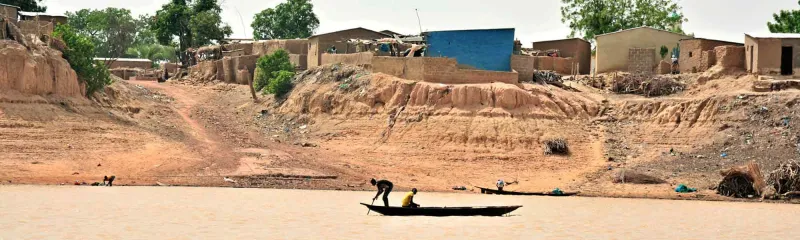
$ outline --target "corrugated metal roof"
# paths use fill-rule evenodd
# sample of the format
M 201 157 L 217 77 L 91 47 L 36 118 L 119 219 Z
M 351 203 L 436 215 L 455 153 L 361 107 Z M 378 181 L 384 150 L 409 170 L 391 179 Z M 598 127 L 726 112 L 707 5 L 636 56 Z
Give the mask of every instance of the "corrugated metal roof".
M 92 60 L 101 61 L 107 61 L 111 60 L 118 61 L 137 62 L 152 62 L 151 60 L 147 59 L 129 58 L 115 58 L 117 59 L 111 58 L 95 58 Z
M 686 36 L 687 35 L 671 32 L 664 30 L 654 28 L 646 26 L 641 26 L 643 27 L 639 27 L 621 30 L 614 32 L 604 34 L 596 35 L 595 38 L 603 36 L 615 34 L 623 32 L 641 29 L 649 29 L 664 32 L 671 33 L 673 34 Z
M 355 28 L 346 29 L 332 32 L 330 32 L 321 34 L 317 34 L 310 37 L 309 38 L 309 39 L 320 36 L 325 35 L 337 33 L 345 31 L 361 29 L 362 30 L 370 31 L 375 33 L 383 35 L 389 37 L 394 37 L 388 34 L 372 30 L 361 27 L 357 27 Z
M 0 3 L 0 6 L 10 7 L 18 9 L 20 9 L 20 7 L 13 5 L 4 4 Z
M 746 33 L 746 35 L 755 38 L 800 38 L 800 34 L 796 33 Z
M 37 12 L 33 12 L 19 11 L 18 14 L 22 16 L 27 16 L 31 17 L 40 16 L 59 17 L 67 17 L 66 15 L 60 14 L 56 14 Z

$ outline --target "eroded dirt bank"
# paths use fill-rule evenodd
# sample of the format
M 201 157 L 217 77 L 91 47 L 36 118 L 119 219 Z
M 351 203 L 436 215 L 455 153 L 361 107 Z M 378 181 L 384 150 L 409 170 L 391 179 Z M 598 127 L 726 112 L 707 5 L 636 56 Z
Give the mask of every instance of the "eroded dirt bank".
M 766 94 L 750 92 L 751 77 L 719 79 L 693 86 L 682 94 L 659 98 L 612 94 L 576 85 L 582 92 L 570 92 L 554 87 L 529 84 L 498 84 L 447 85 L 409 81 L 348 67 L 325 67 L 304 72 L 287 98 L 277 101 L 266 95 L 254 104 L 246 86 L 186 81 L 156 82 L 118 82 L 92 99 L 41 97 L 4 92 L 0 101 L 0 168 L 0 178 L 4 183 L 69 184 L 77 180 L 90 183 L 102 179 L 102 175 L 116 175 L 121 185 L 158 185 L 227 186 L 358 190 L 371 189 L 365 182 L 371 177 L 391 179 L 401 189 L 416 187 L 426 191 L 450 191 L 453 186 L 491 186 L 498 178 L 519 183 L 508 188 L 521 191 L 547 191 L 556 187 L 590 196 L 606 196 L 726 200 L 713 190 L 720 179 L 719 170 L 757 160 L 766 171 L 795 156 L 798 137 L 791 120 L 786 125 L 784 119 L 795 119 L 799 93 L 792 90 Z M 641 172 L 663 179 L 667 183 L 652 185 L 614 184 L 611 180 L 620 169 Z M 544 155 L 543 141 L 561 137 L 569 142 L 569 156 Z M 672 190 L 679 183 L 698 188 L 700 193 L 678 195 Z

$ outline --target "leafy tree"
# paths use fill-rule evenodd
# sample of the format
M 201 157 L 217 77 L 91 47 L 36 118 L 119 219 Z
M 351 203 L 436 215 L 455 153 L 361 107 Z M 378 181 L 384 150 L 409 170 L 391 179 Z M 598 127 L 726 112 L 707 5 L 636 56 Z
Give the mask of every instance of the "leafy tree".
M 67 12 L 68 20 L 68 24 L 79 34 L 89 37 L 95 46 L 95 56 L 111 58 L 118 58 L 124 56 L 128 48 L 132 45 L 137 34 L 136 22 L 128 9 L 111 8 L 107 8 L 102 10 L 95 10 L 83 9 L 76 12 Z
M 313 10 L 313 4 L 308 0 L 288 0 L 287 2 L 279 4 L 274 8 L 264 10 L 256 15 L 251 25 L 254 30 L 253 35 L 255 39 L 285 39 L 306 38 L 310 37 L 319 26 L 319 21 Z
M 268 87 L 265 89 L 267 93 L 274 94 L 277 98 L 283 97 L 286 93 L 290 92 L 293 86 L 292 84 L 292 80 L 294 76 L 294 71 L 286 71 L 282 70 L 280 71 L 274 72 L 275 78 L 270 81 Z
M 174 39 L 178 39 L 176 44 L 181 52 L 191 47 L 197 47 L 220 41 L 232 33 L 232 29 L 227 24 L 223 23 L 220 17 L 221 9 L 216 0 L 195 0 L 193 5 L 189 5 L 190 0 L 173 0 L 169 3 L 164 5 L 157 12 L 151 26 L 159 43 L 163 45 L 174 45 Z
M 257 61 L 255 75 L 254 88 L 259 91 L 267 87 L 272 80 L 277 77 L 278 72 L 283 71 L 287 71 L 294 72 L 294 66 L 290 63 L 289 55 L 286 51 L 281 49 L 274 52 L 274 53 L 260 57 Z
M 779 13 L 773 14 L 774 22 L 768 22 L 767 24 L 770 32 L 777 33 L 800 33 L 800 10 L 781 10 Z M 799 6 L 800 5 L 800 1 L 798 1 Z
M 152 30 L 152 26 L 154 21 L 154 17 L 148 14 L 143 14 L 138 17 L 135 21 L 136 29 L 136 35 L 133 41 L 133 46 L 143 45 L 156 44 L 157 42 L 156 36 L 154 31 Z
M 662 45 L 660 49 L 660 54 L 662 59 L 666 57 L 666 56 L 669 52 L 669 50 L 666 46 Z
M 47 7 L 42 4 L 42 0 L 0 0 L 0 3 L 3 4 L 11 5 L 20 7 L 21 11 L 36 12 L 46 12 L 47 8 Z
M 581 36 L 589 41 L 598 35 L 636 27 L 648 26 L 658 29 L 684 34 L 680 24 L 689 20 L 681 13 L 681 9 L 676 0 L 561 0 L 563 4 L 561 8 L 562 22 L 568 24 L 571 30 L 569 37 Z
M 173 62 L 177 61 L 176 51 L 174 47 L 167 46 L 156 44 L 142 44 L 131 47 L 127 50 L 126 54 L 131 57 L 148 59 L 154 62 L 154 64 L 158 62 Z
M 79 79 L 85 84 L 87 96 L 99 90 L 112 83 L 108 70 L 104 64 L 93 60 L 94 57 L 95 47 L 92 42 L 88 37 L 78 34 L 77 31 L 68 25 L 57 25 L 54 31 L 54 36 L 63 40 L 67 47 L 64 52 L 64 58 L 68 61 L 70 65 L 76 72 Z

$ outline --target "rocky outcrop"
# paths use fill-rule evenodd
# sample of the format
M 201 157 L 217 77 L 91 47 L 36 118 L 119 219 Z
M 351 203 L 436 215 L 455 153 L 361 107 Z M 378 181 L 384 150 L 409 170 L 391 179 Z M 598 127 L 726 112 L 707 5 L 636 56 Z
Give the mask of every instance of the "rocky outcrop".
M 45 95 L 54 95 L 70 97 L 82 96 L 82 89 L 75 72 L 70 66 L 68 62 L 62 57 L 61 52 L 45 47 L 36 47 L 29 51 L 27 48 L 15 41 L 3 40 L 0 43 L 0 91 L 8 91 L 10 90 L 28 94 Z

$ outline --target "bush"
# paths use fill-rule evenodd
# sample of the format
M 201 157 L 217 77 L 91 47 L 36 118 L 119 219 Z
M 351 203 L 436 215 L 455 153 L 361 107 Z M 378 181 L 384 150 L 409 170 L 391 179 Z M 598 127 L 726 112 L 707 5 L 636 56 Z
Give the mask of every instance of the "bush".
M 285 71 L 293 73 L 294 71 L 294 66 L 290 63 L 289 55 L 286 51 L 281 49 L 269 55 L 265 55 L 259 58 L 257 62 L 255 79 L 254 83 L 254 87 L 258 92 L 269 86 L 271 81 L 276 78 L 280 71 Z
M 282 97 L 291 90 L 293 86 L 292 83 L 292 79 L 294 76 L 294 72 L 289 71 L 285 71 L 281 70 L 283 71 L 274 72 L 276 76 L 275 78 L 270 80 L 268 86 L 265 88 L 266 92 L 273 94 L 277 97 Z
M 78 34 L 68 25 L 57 25 L 54 31 L 54 35 L 65 43 L 66 47 L 63 53 L 64 57 L 69 63 L 71 67 L 75 70 L 79 80 L 85 83 L 87 96 L 99 90 L 112 83 L 108 69 L 103 63 L 94 61 L 94 57 L 95 47 L 89 38 Z
M 550 139 L 545 141 L 544 147 L 544 151 L 545 155 L 569 155 L 569 151 L 568 144 L 566 140 L 562 138 L 556 138 L 554 139 Z

